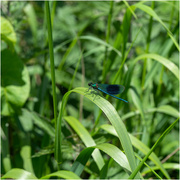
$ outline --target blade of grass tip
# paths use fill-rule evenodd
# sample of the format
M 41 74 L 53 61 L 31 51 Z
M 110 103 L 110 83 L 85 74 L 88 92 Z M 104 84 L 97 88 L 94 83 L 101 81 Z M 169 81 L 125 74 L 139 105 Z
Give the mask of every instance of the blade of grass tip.
M 55 75 L 54 58 L 53 47 L 52 34 L 51 21 L 49 5 L 49 1 L 47 1 L 45 2 L 46 10 L 47 26 L 48 30 L 48 34 L 49 48 L 50 57 L 51 73 L 52 82 L 53 96 L 53 104 L 54 112 L 55 126 L 56 132 L 57 130 L 57 101 L 56 92 L 55 79 Z M 56 153 L 58 152 L 55 151 L 55 157 L 58 157 Z M 60 153 L 61 155 L 61 149 L 58 153 Z M 57 160 L 56 158 L 57 162 L 59 162 L 58 158 Z M 57 139 L 58 138 L 55 138 L 55 142 Z M 60 135 L 61 137 L 61 132 Z
M 135 13 L 134 12 L 134 8 L 130 6 L 129 5 L 127 1 L 125 0 L 123 0 L 124 3 L 130 11 L 136 20 L 137 20 L 137 17 Z
M 57 1 L 53 1 L 53 5 L 52 9 L 51 16 L 52 27 L 53 27 L 54 19 L 55 12 L 57 3 Z
M 133 179 L 140 170 L 142 167 L 144 163 L 147 159 L 149 156 L 155 149 L 167 134 L 169 133 L 179 120 L 179 118 L 177 118 L 163 133 L 153 146 L 147 154 L 139 164 L 137 167 L 132 173 L 129 177 L 128 179 Z

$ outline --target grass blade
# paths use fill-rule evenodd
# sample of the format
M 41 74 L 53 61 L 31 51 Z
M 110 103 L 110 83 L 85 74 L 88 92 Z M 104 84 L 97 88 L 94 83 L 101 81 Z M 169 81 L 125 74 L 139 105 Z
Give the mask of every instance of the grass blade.
M 144 163 L 150 155 L 159 144 L 168 133 L 169 133 L 179 120 L 179 118 L 177 118 L 164 132 L 156 142 L 150 150 L 139 164 L 137 167 L 130 176 L 129 179 L 133 179 L 140 170 L 142 167 Z
M 94 150 L 94 149 L 98 150 L 97 149 L 101 150 L 107 154 L 123 168 L 125 169 L 125 171 L 131 172 L 131 169 L 129 164 L 127 158 L 123 152 L 115 146 L 111 144 L 105 143 L 84 149 L 79 155 L 73 165 L 71 169 L 74 172 L 79 176 L 80 176 L 91 154 Z
M 65 108 L 64 103 L 71 92 L 75 92 L 83 95 L 89 99 L 97 105 L 105 114 L 114 127 L 117 133 L 121 143 L 126 155 L 131 168 L 131 170 L 132 170 L 136 169 L 136 165 L 135 158 L 130 139 L 124 124 L 118 114 L 114 107 L 106 100 L 102 97 L 98 95 L 94 98 L 92 93 L 87 93 L 88 88 L 76 88 L 66 93 L 63 98 L 61 107 L 58 119 L 57 126 L 59 128 L 60 128 L 62 119 L 62 114 Z M 59 147 L 56 143 L 56 150 L 57 152 Z M 140 178 L 141 177 L 139 173 L 136 178 Z M 59 136 L 56 137 L 60 137 L 60 134 Z
M 148 153 L 150 149 L 143 143 L 135 137 L 133 135 L 129 134 L 131 141 L 134 147 L 135 147 L 139 150 L 144 154 L 147 154 Z M 170 177 L 167 172 L 162 165 L 162 164 L 158 158 L 155 153 L 152 153 L 149 157 L 150 160 L 155 163 L 158 168 L 159 166 L 159 168 L 163 174 L 164 174 L 167 179 L 171 178 Z M 112 126 L 108 124 L 105 124 L 100 127 L 100 128 L 104 129 L 106 131 L 111 134 L 115 136 L 117 136 L 117 134 L 113 126 Z
M 82 179 L 79 177 L 74 173 L 70 171 L 62 170 L 60 171 L 58 171 L 45 176 L 41 177 L 41 179 L 48 179 L 55 176 L 60 178 L 67 179 Z
M 179 81 L 179 69 L 174 63 L 167 59 L 159 55 L 155 54 L 143 54 L 139 56 L 134 60 L 136 62 L 143 59 L 148 58 L 153 59 L 160 63 L 170 70 L 176 77 Z
M 142 2 L 138 3 L 134 4 L 136 5 L 132 5 L 140 9 L 148 14 L 154 18 L 158 21 L 159 21 L 159 22 L 166 30 L 170 38 L 171 38 L 175 45 L 179 52 L 180 50 L 178 43 L 174 37 L 173 36 L 172 32 L 168 29 L 164 23 L 155 12 L 153 9 L 143 4 L 142 3 Z
M 80 36 L 79 40 L 80 39 L 86 40 L 90 40 L 98 43 L 102 45 L 111 49 L 117 53 L 117 56 L 118 54 L 121 58 L 121 52 L 117 49 L 115 48 L 111 45 L 100 39 L 96 37 L 88 36 Z
M 29 172 L 22 169 L 17 168 L 13 168 L 15 169 L 12 169 L 5 174 L 2 178 L 3 179 L 37 179 L 37 177 L 33 174 Z
M 89 133 L 79 121 L 75 118 L 71 116 L 67 116 L 63 117 L 71 126 L 79 136 L 86 146 L 86 147 L 95 146 L 96 144 L 93 139 L 90 135 Z M 100 170 L 104 165 L 104 161 L 101 154 L 97 149 L 96 151 L 94 151 L 92 155 L 95 161 L 96 162 L 99 169 Z

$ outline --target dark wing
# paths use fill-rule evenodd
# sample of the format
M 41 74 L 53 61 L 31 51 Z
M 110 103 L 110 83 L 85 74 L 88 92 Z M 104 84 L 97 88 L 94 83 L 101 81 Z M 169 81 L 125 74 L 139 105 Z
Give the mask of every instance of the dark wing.
M 110 94 L 114 94 L 114 95 L 122 93 L 124 91 L 125 87 L 121 85 L 114 85 L 102 84 L 98 84 L 98 88 Z

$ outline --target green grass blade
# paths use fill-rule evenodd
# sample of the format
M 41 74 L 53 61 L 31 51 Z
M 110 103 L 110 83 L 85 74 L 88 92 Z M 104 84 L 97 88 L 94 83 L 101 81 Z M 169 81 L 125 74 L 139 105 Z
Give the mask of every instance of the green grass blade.
M 180 117 L 180 113 L 173 107 L 168 105 L 164 105 L 157 108 L 158 109 L 155 108 L 157 112 L 159 112 L 167 114 L 172 116 L 176 118 Z
M 117 53 L 117 56 L 118 54 L 121 58 L 121 52 L 117 49 L 115 48 L 111 45 L 100 39 L 96 37 L 88 36 L 80 36 L 79 40 L 80 39 L 86 40 L 90 40 L 98 43 L 102 45 L 111 49 Z
M 54 59 L 53 46 L 52 33 L 51 20 L 50 13 L 49 2 L 47 1 L 45 2 L 46 8 L 46 12 L 47 24 L 48 34 L 49 50 L 50 57 L 51 73 L 52 82 L 53 96 L 53 103 L 54 113 L 55 123 L 57 120 L 57 103 L 56 90 L 55 81 L 56 83 L 55 78 L 55 74 Z
M 81 61 L 83 54 L 83 52 L 82 52 L 77 63 L 73 76 L 69 86 L 68 90 L 72 90 L 71 89 L 73 85 L 74 80 L 79 67 L 79 65 Z
M 139 56 L 133 61 L 136 62 L 140 60 L 144 60 L 142 59 L 148 58 L 153 59 L 160 63 L 170 70 L 176 77 L 179 81 L 179 69 L 174 63 L 167 59 L 159 55 L 155 54 L 143 54 Z
M 130 11 L 136 20 L 137 18 L 137 17 L 135 13 L 134 14 L 134 9 L 131 5 L 130 7 L 127 1 L 128 0 L 123 0 L 124 3 Z
M 158 112 L 166 114 L 176 118 L 179 117 L 180 117 L 180 113 L 173 107 L 168 105 L 162 105 L 164 106 L 160 106 L 156 108 L 149 108 L 144 110 L 145 115 L 147 113 L 149 113 Z M 123 116 L 122 115 L 122 119 L 123 121 L 127 119 L 140 114 L 140 112 L 138 109 L 137 111 L 131 112 L 128 113 Z
M 129 134 L 131 141 L 134 147 L 135 147 L 139 150 L 144 154 L 147 154 L 148 153 L 150 149 L 143 143 L 135 137 L 133 135 Z M 170 177 L 167 172 L 162 165 L 162 164 L 158 158 L 155 153 L 152 153 L 149 157 L 149 159 L 157 165 L 161 171 L 165 176 L 168 180 Z M 111 134 L 115 136 L 117 136 L 117 134 L 113 126 L 106 124 L 104 126 L 103 124 L 100 128 L 104 129 L 106 131 Z
M 41 179 L 48 179 L 55 176 L 60 178 L 67 179 L 82 179 L 74 173 L 70 171 L 62 170 L 60 171 L 58 171 L 45 176 L 41 177 Z
M 119 77 L 125 62 L 127 59 L 128 55 L 134 44 L 141 30 L 141 28 L 140 28 L 137 33 L 134 39 L 133 38 L 133 43 L 132 41 L 131 45 L 127 51 L 123 60 L 121 64 L 119 69 L 118 70 L 112 82 L 112 84 L 115 84 L 118 78 Z
M 78 32 L 77 36 L 73 39 L 67 50 L 62 59 L 61 62 L 58 67 L 58 70 L 62 70 L 63 67 L 67 58 L 72 50 L 76 44 L 79 38 L 79 37 L 83 32 L 89 24 L 90 22 L 91 24 L 91 20 L 85 24 L 82 29 Z
M 154 173 L 157 178 L 162 179 L 154 170 L 155 169 L 152 169 L 145 161 L 144 163 L 148 168 L 150 172 Z M 142 161 L 142 159 L 136 152 L 136 157 L 140 160 Z
M 153 9 L 148 6 L 144 5 L 141 1 L 140 3 L 137 3 L 132 6 L 134 6 L 140 9 L 148 14 L 158 21 L 159 21 L 159 22 L 166 30 L 170 38 L 171 38 L 175 45 L 179 52 L 180 50 L 178 43 L 175 38 L 174 38 L 172 33 L 171 32 L 166 26 L 164 23 L 155 12 Z
M 78 40 L 78 37 L 75 37 L 68 48 L 62 59 L 60 64 L 58 68 L 58 70 L 62 70 L 63 67 L 68 56 L 72 50 L 73 48 L 76 44 Z
M 71 171 L 78 175 L 79 177 L 83 171 L 86 164 L 91 155 L 94 150 L 94 148 L 90 147 L 88 148 L 84 148 L 86 149 L 82 150 L 73 164 L 71 168 Z
M 130 138 L 132 142 L 134 147 L 135 147 L 139 150 L 144 154 L 146 155 L 150 150 L 150 148 L 143 143 L 134 136 L 130 134 Z M 159 159 L 155 153 L 152 153 L 148 158 L 155 164 L 156 164 L 167 179 L 171 178 L 170 177 L 168 173 L 163 166 Z
M 85 149 L 80 153 L 75 162 L 74 162 L 72 167 L 71 170 L 79 176 L 80 176 L 91 154 L 94 150 L 95 148 L 96 150 L 98 149 L 106 153 L 107 154 L 123 168 L 127 171 L 130 172 L 131 172 L 131 169 L 129 164 L 127 158 L 123 152 L 115 146 L 111 144 L 106 143 L 102 143 L 104 144 L 101 144 L 91 147 Z
M 180 164 L 176 163 L 164 163 L 163 166 L 165 169 L 169 169 L 178 170 L 180 171 Z M 142 174 L 146 174 L 152 171 L 148 170 L 150 169 L 145 168 L 142 173 Z M 151 169 L 155 170 L 159 170 L 159 167 L 157 166 L 153 166 L 155 167 L 151 167 Z
M 33 112 L 30 113 L 29 111 L 28 114 L 29 112 L 29 116 L 31 116 L 35 125 L 36 125 L 41 129 L 45 131 L 48 135 L 54 139 L 55 135 L 55 130 L 53 126 L 52 126 L 50 122 L 49 122 L 45 119 L 39 116 L 37 113 Z
M 106 32 L 106 43 L 109 43 L 110 33 L 112 21 L 113 8 L 114 2 L 115 1 L 111 1 L 110 4 L 110 8 L 108 16 L 108 20 Z M 103 72 L 102 73 L 103 77 L 105 77 L 105 73 L 107 68 L 106 69 L 107 59 L 108 49 L 109 48 L 105 47 L 105 56 L 103 64 Z
M 142 167 L 144 163 L 153 151 L 159 144 L 163 139 L 173 128 L 179 120 L 179 118 L 177 118 L 164 132 L 156 142 L 150 150 L 139 164 L 137 167 L 129 177 L 129 179 L 133 179 L 140 170 Z
M 68 92 L 64 95 L 60 111 L 57 124 L 57 125 L 59 129 L 61 125 L 62 115 L 63 111 L 65 107 L 64 106 L 65 99 L 67 99 L 67 98 L 71 92 L 75 92 L 83 95 L 89 99 L 97 105 L 105 114 L 114 127 L 117 133 L 121 143 L 126 155 L 132 171 L 133 170 L 137 167 L 136 166 L 135 158 L 130 139 L 124 124 L 118 114 L 114 107 L 108 101 L 102 97 L 98 95 L 94 98 L 93 93 L 87 92 L 88 89 L 86 88 L 77 88 Z M 58 149 L 61 147 L 57 144 L 56 148 L 55 149 L 58 153 Z M 138 174 L 137 178 L 140 178 L 140 174 Z M 56 137 L 60 136 L 61 135 L 57 134 Z
M 111 157 L 122 167 L 127 170 L 131 172 L 131 169 L 129 164 L 127 158 L 123 152 L 115 146 L 111 144 L 105 143 L 104 144 L 100 144 L 95 146 L 97 148 L 103 151 Z
M 2 178 L 3 179 L 37 179 L 37 177 L 33 174 L 29 172 L 22 169 L 21 169 L 16 168 L 12 169 L 5 174 Z
M 138 93 L 134 90 L 136 89 L 132 89 L 130 90 L 131 94 L 131 95 L 133 102 L 139 111 L 141 115 L 143 124 L 145 127 L 146 124 L 144 112 L 143 106 L 139 96 L 139 94 L 136 94 Z
M 151 16 L 149 20 L 148 31 L 146 42 L 146 53 L 150 52 L 149 51 L 149 49 L 151 38 L 150 39 L 152 30 L 153 17 Z M 144 90 L 144 86 L 146 74 L 147 68 L 147 59 L 145 59 L 144 62 L 143 67 L 142 80 L 142 84 L 141 87 L 142 85 L 142 90 Z M 155 3 L 153 0 L 151 4 L 152 9 L 154 9 Z
M 75 118 L 71 116 L 66 116 L 64 117 L 63 117 L 71 126 L 79 136 L 86 146 L 86 147 L 95 146 L 96 144 L 93 139 L 89 133 L 79 121 Z M 104 165 L 104 161 L 100 152 L 98 151 L 100 150 L 95 150 L 97 151 L 94 151 L 92 155 L 99 169 L 100 170 Z
M 139 111 L 141 116 L 142 122 L 142 132 L 143 130 L 142 138 L 142 142 L 145 144 L 147 144 L 149 139 L 149 136 L 147 130 L 148 130 L 147 125 L 145 118 L 144 111 L 142 103 L 142 101 L 141 101 L 139 96 L 134 88 L 130 89 L 130 90 L 133 102 Z

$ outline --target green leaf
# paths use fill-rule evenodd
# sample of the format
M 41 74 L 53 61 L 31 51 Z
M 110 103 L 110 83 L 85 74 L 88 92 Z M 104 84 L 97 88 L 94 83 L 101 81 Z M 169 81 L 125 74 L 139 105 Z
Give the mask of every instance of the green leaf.
M 3 176 L 2 179 L 37 179 L 37 177 L 33 174 L 29 172 L 22 169 L 15 168 L 13 169 L 12 169 Z
M 63 117 L 71 126 L 80 137 L 81 139 L 87 147 L 94 146 L 96 145 L 92 137 L 91 137 L 89 133 L 76 118 L 69 116 L 65 116 L 67 117 Z M 104 161 L 100 152 L 98 151 L 100 150 L 95 150 L 92 155 L 95 161 L 96 162 L 99 169 L 100 170 L 104 165 Z
M 16 33 L 14 31 L 13 27 L 9 21 L 3 17 L 2 16 L 0 20 L 1 22 L 1 39 L 5 41 L 6 43 L 10 45 L 10 46 L 15 44 L 17 40 L 16 39 Z
M 24 104 L 27 99 L 29 95 L 30 89 L 30 82 L 29 75 L 27 69 L 17 55 L 17 54 L 12 52 L 8 50 L 3 50 L 1 55 L 2 59 L 1 66 L 2 64 L 2 76 L 1 83 L 2 89 L 1 87 L 2 111 L 2 115 L 8 116 L 15 112 L 14 111 L 15 107 L 20 107 Z
M 157 61 L 163 65 L 168 69 L 175 75 L 178 80 L 179 80 L 179 71 L 180 73 L 179 69 L 174 63 L 167 59 L 159 55 L 155 54 L 143 54 L 139 56 L 134 60 L 135 63 L 140 60 L 143 60 L 147 58 L 153 59 Z
M 60 171 L 58 171 L 45 176 L 41 177 L 41 179 L 48 179 L 55 176 L 60 178 L 67 179 L 82 179 L 79 177 L 74 173 L 70 171 L 62 170 Z
M 133 135 L 129 134 L 131 141 L 134 147 L 135 147 L 139 150 L 144 154 L 147 154 L 148 153 L 150 149 L 145 144 L 140 141 L 135 137 Z M 170 177 L 167 172 L 162 165 L 162 164 L 158 158 L 155 153 L 152 153 L 149 157 L 149 159 L 157 165 L 161 171 L 165 176 L 167 179 L 170 178 Z M 100 128 L 104 129 L 106 131 L 111 134 L 115 136 L 117 136 L 117 134 L 113 126 L 106 124 L 104 126 L 103 124 Z
M 58 119 L 56 133 L 56 138 L 61 137 L 61 128 L 60 130 L 61 124 L 62 114 L 64 110 L 64 105 L 67 98 L 71 92 L 75 92 L 83 95 L 89 99 L 97 105 L 105 114 L 114 127 L 117 133 L 121 143 L 126 155 L 132 171 L 134 168 L 135 170 L 136 166 L 135 158 L 130 139 L 124 124 L 118 114 L 114 107 L 108 101 L 102 97 L 98 95 L 94 98 L 95 92 L 94 94 L 89 92 L 88 94 L 87 90 L 89 89 L 85 88 L 76 88 L 66 93 L 63 98 L 61 108 Z M 61 139 L 56 139 L 55 146 L 57 161 L 59 155 L 57 154 L 60 150 L 58 149 L 61 148 Z M 140 175 L 138 175 L 137 178 L 140 178 Z

